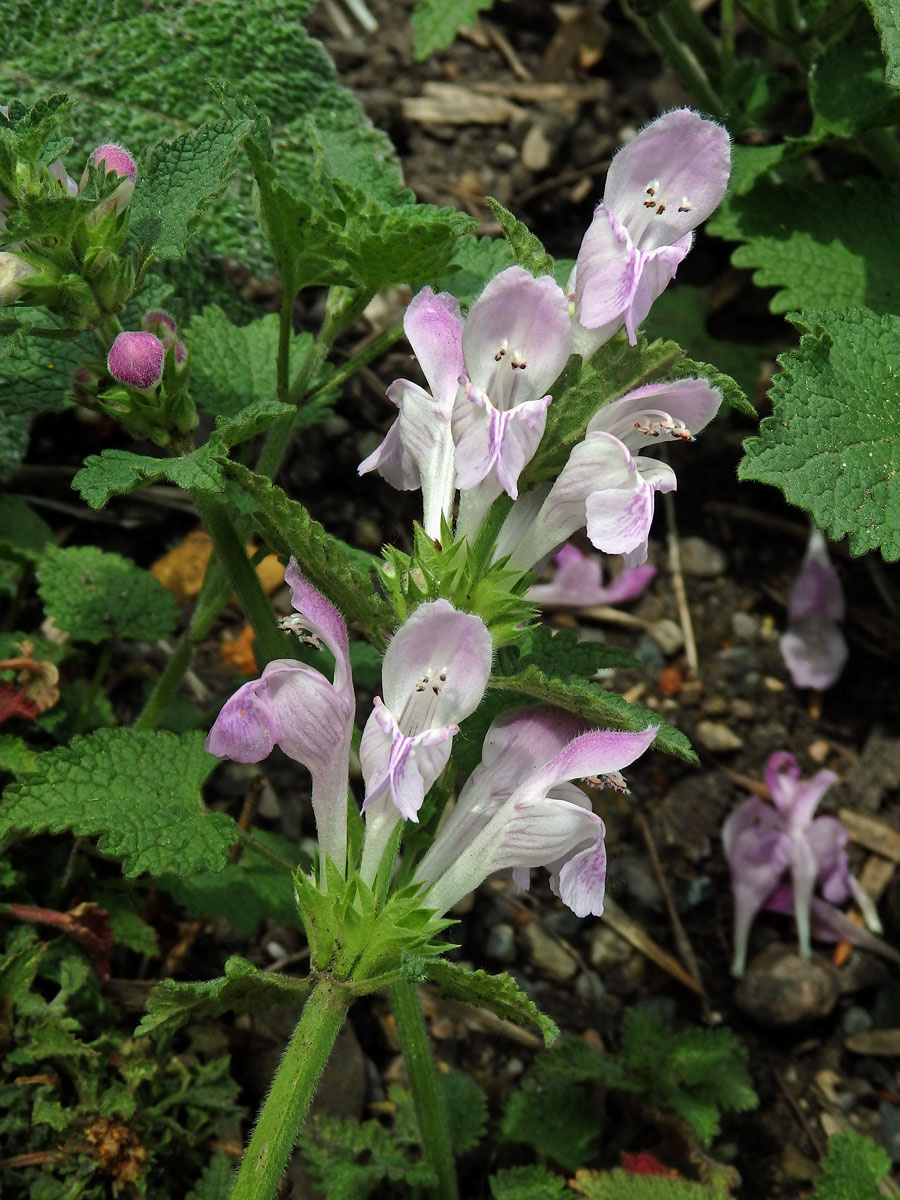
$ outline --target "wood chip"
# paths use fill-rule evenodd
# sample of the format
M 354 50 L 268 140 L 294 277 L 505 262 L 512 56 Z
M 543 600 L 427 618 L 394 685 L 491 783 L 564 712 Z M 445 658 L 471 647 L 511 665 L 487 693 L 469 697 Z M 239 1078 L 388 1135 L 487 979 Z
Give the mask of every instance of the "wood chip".
M 405 98 L 402 103 L 403 115 L 410 120 L 425 123 L 457 125 L 474 124 L 505 124 L 525 118 L 527 112 L 516 101 L 528 104 L 564 103 L 577 105 L 609 97 L 610 86 L 607 80 L 595 80 L 586 85 L 521 81 L 510 83 L 486 82 L 466 85 L 434 80 L 425 82 L 421 96 Z
M 859 876 L 860 885 L 865 893 L 877 904 L 892 880 L 896 867 L 896 863 L 877 854 L 873 854 L 868 857 Z
M 525 110 L 503 97 L 489 97 L 479 93 L 470 88 L 448 83 L 435 82 L 425 84 L 425 94 L 404 99 L 402 103 L 403 114 L 407 120 L 422 123 L 457 125 L 503 125 L 524 118 Z
M 900 1027 L 890 1029 L 872 1029 L 849 1035 L 844 1039 L 844 1044 L 847 1049 L 855 1053 L 874 1056 L 900 1056 Z
M 850 833 L 851 840 L 884 857 L 900 863 L 900 831 L 877 818 L 846 808 L 841 808 L 838 815 Z

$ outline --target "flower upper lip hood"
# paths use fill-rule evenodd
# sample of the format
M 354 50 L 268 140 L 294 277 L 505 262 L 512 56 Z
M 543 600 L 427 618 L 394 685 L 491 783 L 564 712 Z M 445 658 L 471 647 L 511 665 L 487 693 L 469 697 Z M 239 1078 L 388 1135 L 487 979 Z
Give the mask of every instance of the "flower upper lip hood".
M 725 195 L 730 171 L 730 139 L 726 129 L 685 107 L 665 114 L 649 124 L 611 160 L 603 199 L 583 240 L 568 287 L 574 301 L 576 321 L 587 336 L 576 331 L 576 349 L 589 355 L 624 323 L 631 343 L 636 343 L 636 331 L 690 249 L 695 228 L 712 213 Z
M 424 373 L 431 392 L 408 380 L 395 380 L 386 392 L 400 413 L 380 446 L 358 467 L 361 474 L 376 468 L 393 485 L 406 490 L 423 488 L 423 526 L 431 536 L 440 537 L 441 517 L 449 517 L 456 487 L 465 493 L 459 524 L 472 529 L 501 490 L 516 497 L 518 476 L 535 451 L 543 434 L 550 397 L 546 392 L 564 368 L 571 349 L 572 336 L 566 296 L 550 276 L 535 278 L 522 268 L 512 266 L 494 276 L 463 321 L 458 300 L 425 287 L 413 299 L 404 318 L 404 329 Z
M 482 764 L 471 776 L 455 808 L 417 870 L 415 880 L 429 886 L 425 902 L 441 914 L 475 888 L 491 873 L 510 868 L 521 883 L 530 868 L 543 865 L 551 870 L 551 887 L 578 916 L 602 914 L 606 872 L 603 823 L 573 780 L 600 775 L 615 775 L 647 749 L 658 732 L 656 726 L 635 734 L 598 730 L 578 732 L 580 721 L 545 705 L 504 715 L 492 724 L 485 739 Z
M 309 769 L 312 780 L 312 799 L 321 850 L 343 871 L 346 854 L 346 804 L 350 746 L 355 706 L 346 627 L 339 613 L 327 599 L 302 576 L 293 558 L 285 573 L 296 615 L 286 618 L 282 625 L 310 639 L 323 642 L 334 656 L 334 675 L 331 681 L 319 671 L 292 658 L 268 662 L 260 678 L 244 684 L 223 706 L 206 740 L 206 749 L 212 754 L 242 762 L 257 762 L 267 756 L 276 744 Z

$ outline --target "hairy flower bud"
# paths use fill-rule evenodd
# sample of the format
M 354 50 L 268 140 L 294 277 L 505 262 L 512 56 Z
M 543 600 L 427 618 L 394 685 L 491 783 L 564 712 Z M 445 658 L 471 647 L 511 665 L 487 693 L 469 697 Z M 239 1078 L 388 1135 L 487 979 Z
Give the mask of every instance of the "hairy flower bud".
M 107 362 L 110 374 L 119 382 L 138 389 L 147 390 L 155 388 L 162 379 L 165 350 L 163 343 L 154 334 L 144 331 L 126 331 L 117 336 L 109 352 Z
M 115 143 L 104 143 L 96 148 L 91 154 L 81 181 L 81 186 L 83 190 L 89 179 L 91 164 L 98 169 L 103 168 L 106 176 L 113 175 L 121 181 L 112 194 L 100 203 L 91 218 L 92 224 L 98 224 L 114 207 L 119 214 L 127 207 L 133 195 L 137 170 L 136 162 L 127 150 Z
M 164 310 L 158 309 L 152 309 L 145 312 L 141 318 L 141 329 L 157 336 L 163 343 L 167 349 L 175 342 L 177 333 L 177 324 L 174 318 Z
M 0 307 L 12 304 L 26 294 L 26 289 L 20 286 L 20 282 L 37 273 L 35 267 L 24 258 L 17 254 L 9 252 L 0 252 Z
M 104 143 L 96 148 L 91 154 L 90 159 L 98 167 L 104 162 L 106 175 L 112 172 L 121 178 L 127 178 L 133 182 L 136 176 L 137 167 L 135 161 L 129 152 L 123 147 L 115 143 Z

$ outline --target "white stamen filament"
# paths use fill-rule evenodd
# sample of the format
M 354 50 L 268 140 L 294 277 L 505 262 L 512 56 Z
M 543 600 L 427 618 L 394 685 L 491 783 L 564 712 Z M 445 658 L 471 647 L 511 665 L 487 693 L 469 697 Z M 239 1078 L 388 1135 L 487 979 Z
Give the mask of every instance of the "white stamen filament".
M 301 615 L 294 613 L 281 618 L 278 626 L 284 631 L 295 633 L 301 643 L 310 645 L 317 649 L 321 649 L 321 642 L 318 636 L 311 633 L 303 623 Z
M 443 666 L 439 672 L 429 666 L 407 700 L 397 720 L 398 726 L 403 734 L 410 737 L 424 730 L 435 727 L 434 716 L 443 687 L 447 680 L 448 668 Z

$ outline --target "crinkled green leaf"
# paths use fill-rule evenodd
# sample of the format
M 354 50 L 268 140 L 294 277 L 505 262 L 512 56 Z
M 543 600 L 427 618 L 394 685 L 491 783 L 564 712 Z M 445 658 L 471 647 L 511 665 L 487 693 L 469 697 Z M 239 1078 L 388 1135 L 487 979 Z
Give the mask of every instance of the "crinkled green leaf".
M 501 1141 L 528 1144 L 540 1157 L 548 1157 L 571 1171 L 594 1156 L 600 1124 L 588 1089 L 576 1085 L 593 1080 L 597 1063 L 604 1057 L 579 1038 L 571 1036 L 536 1057 L 533 1065 L 507 1100 L 499 1122 L 498 1132 Z
M 507 1167 L 489 1178 L 492 1200 L 566 1200 L 570 1193 L 565 1178 L 537 1165 Z
M 877 548 L 889 562 L 900 558 L 900 485 L 896 473 L 900 442 L 900 410 L 897 398 L 897 378 L 900 373 L 900 316 L 880 315 L 862 307 L 797 314 L 791 319 L 804 335 L 798 348 L 778 358 L 782 369 L 772 384 L 773 415 L 762 420 L 760 435 L 746 440 L 738 477 L 778 486 L 789 502 L 810 511 L 817 525 L 836 541 L 849 534 L 851 552 L 858 555 Z
M 546 251 L 537 237 L 507 209 L 492 197 L 487 197 L 488 204 L 494 216 L 500 225 L 511 251 L 514 263 L 522 267 L 535 276 L 552 275 L 554 267 L 553 259 Z
M 98 455 L 89 455 L 73 480 L 72 486 L 92 508 L 98 509 L 104 506 L 112 496 L 127 493 L 158 482 L 167 481 L 187 490 L 195 489 L 207 492 L 220 493 L 224 491 L 225 483 L 220 462 L 214 457 L 215 446 L 208 444 L 188 455 L 171 458 L 156 458 L 122 450 L 107 450 Z
M 47 945 L 39 942 L 33 945 L 20 947 L 11 953 L 5 954 L 0 960 L 0 1006 L 17 1005 L 28 993 L 35 978 L 42 959 L 47 949 Z
M 53 617 L 58 627 L 69 633 L 73 638 L 98 643 L 114 637 L 153 641 L 170 637 L 177 615 L 177 605 L 172 595 L 148 572 L 122 556 L 104 551 L 94 546 L 74 547 L 53 547 L 46 550 L 38 566 L 38 590 L 48 615 Z
M 160 140 L 140 156 L 135 191 L 130 207 L 130 234 L 140 248 L 143 257 L 176 258 L 183 254 L 194 235 L 203 213 L 228 184 L 236 167 L 241 144 L 250 131 L 250 121 L 231 122 L 224 118 L 214 123 L 207 123 L 170 141 Z
M 458 298 L 463 306 L 467 307 L 471 305 L 492 277 L 513 263 L 513 255 L 505 238 L 477 237 L 471 234 L 466 234 L 458 240 L 451 264 L 457 271 L 432 281 L 435 292 L 446 291 Z
M 443 996 L 487 1008 L 500 1018 L 512 1021 L 516 1024 L 535 1027 L 549 1047 L 560 1034 L 557 1025 L 538 1008 L 520 989 L 513 978 L 508 974 L 492 975 L 480 969 L 474 971 L 443 959 L 434 959 L 425 963 L 423 968 L 429 979 L 437 985 Z
M 884 1149 L 854 1131 L 849 1131 L 832 1136 L 829 1140 L 827 1153 L 821 1164 L 823 1175 L 816 1182 L 812 1200 L 878 1200 L 882 1193 L 878 1185 L 890 1169 L 891 1161 Z
M 253 402 L 274 400 L 277 392 L 277 362 L 280 323 L 277 313 L 268 314 L 244 326 L 235 326 L 219 307 L 210 306 L 192 317 L 185 336 L 191 348 L 191 393 L 197 404 L 210 414 L 234 417 Z M 312 334 L 302 333 L 291 337 L 291 370 L 297 372 L 313 343 Z
M 96 357 L 96 345 L 85 333 L 73 339 L 55 339 L 42 336 L 25 336 L 21 334 L 11 336 L 9 356 L 0 356 L 0 420 L 7 415 L 28 412 L 61 412 L 73 404 L 72 387 L 74 372 L 83 362 Z
M 523 632 L 515 644 L 500 651 L 497 668 L 499 674 L 513 674 L 528 665 L 536 666 L 545 673 L 561 680 L 572 678 L 589 678 L 601 670 L 612 668 L 626 668 L 639 666 L 638 661 L 624 649 L 593 640 L 582 640 L 571 630 L 553 630 L 542 624 Z
M 588 1200 L 724 1200 L 724 1194 L 720 1191 L 710 1189 L 699 1183 L 656 1175 L 631 1175 L 619 1167 L 607 1173 L 580 1169 L 571 1183 L 576 1195 Z
M 451 1143 L 457 1153 L 473 1149 L 484 1136 L 488 1118 L 488 1108 L 486 1094 L 463 1071 L 440 1072 L 438 1080 L 446 1111 Z
M 29 420 L 26 413 L 8 413 L 0 424 L 0 484 L 5 483 L 15 475 L 26 453 L 30 439 Z
M 433 1194 L 436 1178 L 432 1169 L 425 1161 L 413 1156 L 407 1143 L 376 1120 L 356 1121 L 339 1118 L 318 1116 L 313 1118 L 303 1130 L 298 1145 L 310 1181 L 324 1200 L 367 1200 L 380 1185 L 386 1185 L 386 1194 L 426 1198 Z
M 289 186 L 302 194 L 312 182 L 314 146 L 323 146 L 329 171 L 383 199 L 395 194 L 400 184 L 397 160 L 385 135 L 373 128 L 353 95 L 339 84 L 335 68 L 321 44 L 307 35 L 301 24 L 312 0 L 229 0 L 180 6 L 174 17 L 171 8 L 132 1 L 97 0 L 91 7 L 52 0 L 13 0 L 6 13 L 3 67 L 14 87 L 29 97 L 47 89 L 45 81 L 80 98 L 66 129 L 76 137 L 76 149 L 66 161 L 76 179 L 91 148 L 113 136 L 138 155 L 159 138 L 172 139 L 206 121 L 216 122 L 221 115 L 206 81 L 221 77 L 265 105 L 274 122 L 273 139 L 278 146 L 279 168 Z M 205 268 L 209 253 L 232 256 L 265 270 L 267 258 L 254 220 L 249 170 L 219 200 L 202 228 L 206 253 L 197 259 Z
M 131 877 L 145 871 L 158 876 L 168 871 L 187 874 L 202 869 L 220 869 L 226 862 L 228 849 L 237 839 L 235 823 L 230 816 L 204 808 L 200 789 L 218 760 L 204 750 L 202 733 L 194 732 L 179 737 L 166 731 L 142 732 L 123 728 L 102 730 L 40 755 L 36 770 L 7 789 L 0 810 L 0 834 L 70 831 L 78 836 L 97 836 L 100 852 L 121 859 L 123 872 Z
M 896 0 L 865 0 L 879 32 L 883 54 L 887 64 L 886 79 L 889 85 L 900 88 L 900 6 Z
M 23 563 L 37 561 L 53 539 L 53 532 L 47 524 L 33 509 L 24 497 L 8 493 L 0 494 L 0 556 L 7 557 Z
M 494 0 L 416 0 L 411 20 L 415 35 L 414 45 L 416 60 L 422 61 L 431 55 L 434 51 L 448 47 L 454 41 L 460 27 L 475 24 L 479 13 L 492 7 Z
M 699 761 L 686 736 L 675 728 L 661 721 L 658 713 L 628 702 L 618 693 L 606 690 L 602 686 L 573 679 L 562 680 L 545 675 L 538 667 L 532 665 L 509 676 L 493 675 L 488 688 L 493 691 L 518 693 L 576 714 L 599 726 L 626 731 L 640 731 L 657 724 L 659 730 L 652 744 L 654 749 L 672 754 L 695 766 Z
M 297 925 L 299 920 L 292 878 L 289 873 L 280 871 L 272 863 L 249 847 L 245 847 L 239 860 L 227 863 L 221 871 L 196 872 L 187 877 L 164 875 L 157 882 L 194 916 L 202 914 L 225 917 L 234 927 L 252 936 L 256 933 L 261 921 L 268 917 L 283 925 Z M 253 836 L 285 857 L 292 856 L 295 863 L 299 855 L 295 847 L 285 839 L 257 830 Z
M 894 264 L 900 252 L 900 236 L 894 214 L 900 202 L 900 182 L 862 178 L 805 185 L 760 182 L 748 195 L 731 198 L 726 219 L 713 226 L 717 235 L 744 243 L 733 254 L 734 265 L 754 270 L 754 281 L 758 286 L 779 288 L 769 304 L 773 312 L 782 313 L 795 308 L 817 308 L 863 305 L 878 312 L 897 312 L 900 305 L 900 283 Z
M 0 771 L 17 776 L 36 770 L 37 754 L 20 738 L 12 734 L 0 733 Z
M 358 621 L 369 640 L 383 641 L 383 631 L 389 630 L 394 622 L 392 608 L 373 589 L 373 571 L 363 564 L 374 561 L 354 551 L 325 531 L 299 502 L 292 500 L 266 477 L 255 475 L 240 464 L 230 462 L 227 469 L 247 495 L 253 499 L 257 518 L 269 544 L 282 555 L 295 557 L 305 577 L 334 603 L 349 621 Z
M 204 983 L 182 983 L 167 979 L 158 984 L 148 996 L 145 1013 L 134 1035 L 143 1036 L 160 1029 L 172 1032 L 188 1021 L 215 1018 L 227 1011 L 250 1011 L 275 1007 L 282 1004 L 298 1004 L 310 989 L 310 980 L 263 972 L 247 960 L 235 955 L 226 960 L 224 976 Z
M 870 127 L 895 124 L 900 120 L 900 95 L 885 84 L 883 58 L 876 40 L 874 35 L 834 43 L 816 64 L 810 76 L 809 98 L 814 115 L 812 134 L 817 139 L 832 137 L 851 138 Z
M 224 1151 L 218 1150 L 213 1155 L 209 1163 L 204 1169 L 200 1180 L 188 1194 L 185 1200 L 228 1200 L 234 1181 L 234 1165 L 232 1159 Z

